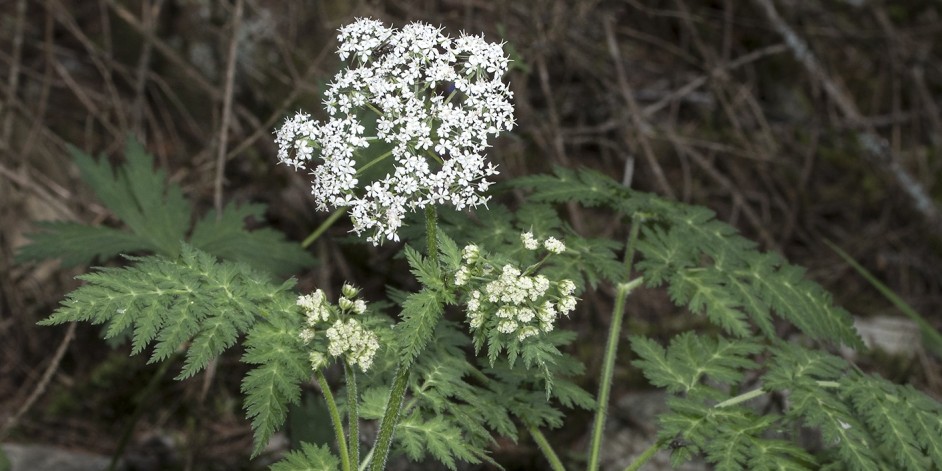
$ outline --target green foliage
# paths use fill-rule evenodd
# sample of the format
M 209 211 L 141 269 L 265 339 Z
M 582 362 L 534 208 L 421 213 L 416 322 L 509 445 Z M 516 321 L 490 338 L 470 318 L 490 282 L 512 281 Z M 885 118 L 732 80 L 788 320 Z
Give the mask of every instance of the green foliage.
M 190 224 L 192 210 L 179 185 L 168 183 L 165 171 L 153 169 L 153 159 L 142 146 L 132 139 L 128 139 L 125 155 L 127 163 L 114 169 L 105 157 L 97 160 L 73 147 L 69 149 L 85 181 L 94 191 L 99 200 L 125 224 L 126 230 L 67 222 L 47 222 L 39 224 L 40 232 L 30 235 L 31 243 L 23 247 L 17 255 L 17 261 L 61 258 L 64 266 L 78 266 L 133 252 L 149 252 L 175 258 L 180 252 L 180 243 L 185 240 Z M 243 225 L 247 218 L 263 219 L 265 205 L 237 206 L 229 203 L 218 217 L 213 210 L 194 224 L 188 244 L 224 259 L 244 262 L 258 269 L 277 274 L 289 274 L 314 263 L 313 258 L 296 244 L 285 241 L 282 233 L 269 229 L 246 231 Z
M 140 353 L 149 343 L 156 342 L 150 361 L 155 362 L 165 359 L 189 340 L 185 364 L 178 378 L 190 377 L 204 367 L 210 360 L 235 343 L 238 335 L 247 331 L 255 322 L 256 316 L 270 311 L 293 285 L 293 280 L 278 286 L 270 284 L 265 276 L 243 265 L 229 262 L 218 263 L 213 256 L 186 245 L 177 259 L 155 256 L 131 259 L 135 264 L 125 268 L 105 268 L 79 277 L 87 284 L 70 293 L 60 308 L 39 324 L 52 325 L 80 321 L 106 325 L 105 338 L 111 338 L 130 328 L 133 354 Z
M 519 179 L 513 184 L 534 189 L 531 200 L 545 202 L 579 202 L 587 206 L 607 206 L 644 224 L 637 249 L 642 258 L 636 265 L 649 287 L 658 287 L 666 283 L 672 300 L 679 306 L 687 306 L 692 312 L 702 314 L 726 332 L 738 337 L 752 337 L 755 328 L 770 339 L 777 338 L 771 316 L 773 312 L 797 327 L 806 335 L 814 339 L 840 342 L 853 347 L 863 347 L 849 314 L 832 303 L 830 296 L 817 284 L 803 277 L 803 270 L 787 263 L 778 255 L 756 251 L 754 243 L 738 235 L 733 227 L 715 219 L 715 214 L 707 209 L 664 200 L 653 195 L 639 194 L 621 186 L 606 176 L 590 170 L 575 171 L 557 168 L 554 175 L 533 176 Z
M 334 456 L 326 445 L 320 446 L 302 442 L 301 449 L 290 452 L 280 461 L 271 466 L 271 471 L 334 471 L 340 468 L 339 460 Z
M 864 470 L 939 468 L 942 463 L 942 406 L 910 387 L 894 385 L 879 377 L 861 374 L 839 357 L 778 341 L 764 346 L 747 339 L 712 339 L 687 332 L 674 338 L 667 350 L 643 337 L 632 337 L 632 348 L 641 359 L 634 361 L 653 385 L 665 388 L 673 394 L 668 401 L 669 411 L 660 417 L 659 438 L 664 441 L 679 440 L 684 445 L 675 450 L 672 457 L 676 465 L 702 452 L 719 469 L 811 469 L 828 468 Z M 815 458 L 796 445 L 802 430 L 792 425 L 801 425 L 821 430 L 823 446 L 833 452 Z M 745 407 L 748 400 L 768 393 L 779 393 L 788 398 L 782 414 L 762 413 L 758 407 Z M 746 377 L 754 377 L 764 369 L 761 386 L 755 393 L 732 396 Z M 771 357 L 766 364 L 760 365 L 751 360 L 758 355 Z
M 652 385 L 664 388 L 671 393 L 685 393 L 700 387 L 703 378 L 709 376 L 713 382 L 729 385 L 738 383 L 742 378 L 742 370 L 756 368 L 757 364 L 749 358 L 764 349 L 761 345 L 745 340 L 730 340 L 696 336 L 691 332 L 686 332 L 673 338 L 667 351 L 652 340 L 638 336 L 631 337 L 632 347 L 640 359 L 632 363 L 643 370 Z
M 672 444 L 672 460 L 675 465 L 701 454 L 719 470 L 762 469 L 941 469 L 942 406 L 908 386 L 899 386 L 860 372 L 841 359 L 825 352 L 781 341 L 772 314 L 797 327 L 808 340 L 862 347 L 847 311 L 833 305 L 830 297 L 820 286 L 804 278 L 804 272 L 774 254 L 763 253 L 708 210 L 633 192 L 595 171 L 556 169 L 555 174 L 521 178 L 512 185 L 534 189 L 531 202 L 559 203 L 575 201 L 587 206 L 605 206 L 643 226 L 637 248 L 640 259 L 635 265 L 649 287 L 665 287 L 673 302 L 703 316 L 721 329 L 722 336 L 705 336 L 688 332 L 673 338 L 666 349 L 651 339 L 635 336 L 630 341 L 638 359 L 633 362 L 653 385 L 669 391 L 668 411 L 660 416 L 659 442 Z M 825 452 L 814 456 L 798 445 L 802 426 L 821 430 Z M 780 413 L 770 413 L 750 401 L 771 394 L 786 397 Z
M 300 384 L 310 379 L 311 371 L 307 356 L 302 348 L 298 335 L 300 328 L 298 315 L 284 315 L 293 311 L 281 310 L 259 323 L 248 334 L 244 343 L 246 351 L 243 357 L 243 362 L 257 366 L 248 372 L 242 382 L 242 391 L 245 395 L 245 408 L 247 416 L 252 422 L 254 433 L 254 444 L 253 455 L 257 455 L 267 444 L 274 432 L 284 423 L 290 405 L 299 403 L 301 392 Z
M 523 249 L 520 243 L 520 233 L 529 231 L 540 238 L 555 237 L 565 241 L 567 248 L 566 252 L 553 256 L 540 271 L 548 277 L 558 279 L 567 278 L 572 280 L 582 289 L 588 286 L 596 287 L 602 281 L 616 283 L 627 278 L 624 266 L 617 258 L 615 253 L 621 244 L 608 239 L 588 238 L 578 235 L 561 220 L 556 211 L 550 205 L 524 203 L 515 213 L 494 202 L 486 212 L 478 213 L 476 221 L 460 213 L 444 210 L 440 214 L 441 224 L 449 234 L 455 234 L 457 246 L 462 247 L 469 243 L 474 243 L 496 254 L 502 254 L 509 259 L 525 259 L 532 256 L 532 252 Z
M 247 333 L 245 363 L 259 365 L 244 378 L 242 389 L 246 395 L 245 408 L 255 431 L 255 454 L 264 447 L 274 430 L 283 423 L 289 404 L 297 403 L 300 393 L 299 384 L 309 378 L 310 366 L 298 340 L 300 316 L 294 304 L 293 280 L 277 285 L 270 283 L 266 276 L 244 265 L 231 262 L 217 262 L 213 256 L 184 244 L 178 259 L 156 256 L 130 259 L 136 264 L 123 268 L 103 268 L 80 277 L 86 284 L 69 294 L 62 306 L 39 324 L 50 325 L 81 321 L 105 325 L 105 337 L 109 338 L 131 330 L 132 354 L 141 353 L 149 344 L 154 346 L 149 362 L 166 360 L 179 349 L 186 349 L 185 361 L 177 380 L 191 377 L 224 351 L 235 344 L 240 335 Z

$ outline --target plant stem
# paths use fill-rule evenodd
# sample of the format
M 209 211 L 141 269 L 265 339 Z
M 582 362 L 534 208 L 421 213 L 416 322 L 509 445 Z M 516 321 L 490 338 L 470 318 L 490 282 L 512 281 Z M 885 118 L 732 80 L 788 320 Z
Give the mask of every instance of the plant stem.
M 629 276 L 631 270 L 638 237 L 641 226 L 643 222 L 643 217 L 635 216 L 633 219 L 627 243 L 626 250 L 623 262 L 627 271 Z
M 555 471 L 565 471 L 565 468 L 561 461 L 545 437 L 539 429 L 531 426 L 528 429 L 531 435 L 546 458 L 549 463 L 552 470 Z
M 400 366 L 395 378 L 386 407 L 385 413 L 381 423 L 379 434 L 372 452 L 374 455 L 372 465 L 370 469 L 373 471 L 380 471 L 384 469 L 388 455 L 393 433 L 398 420 L 400 411 L 409 377 L 410 369 Z
M 325 232 L 328 228 L 332 226 L 346 210 L 345 206 L 337 209 L 302 242 L 301 246 L 304 248 L 308 247 Z
M 335 401 L 331 392 L 330 387 L 322 371 L 319 369 L 314 373 L 326 401 L 334 428 L 337 442 L 338 453 L 340 454 L 341 462 L 343 471 L 350 471 L 350 460 L 344 434 L 342 421 Z
M 723 408 L 732 406 L 758 397 L 769 392 L 760 387 L 756 389 L 743 393 L 714 405 L 713 408 Z M 828 381 L 820 380 L 814 382 L 819 386 L 823 388 L 840 388 L 840 383 L 833 381 Z
M 597 409 L 595 417 L 589 452 L 588 471 L 597 471 L 599 466 L 601 444 L 607 412 L 609 398 L 614 370 L 614 365 L 618 344 L 621 337 L 621 326 L 627 297 L 633 289 L 640 285 L 643 279 L 639 277 L 627 283 L 620 283 L 617 288 L 617 292 L 605 353 L 600 381 L 601 381 L 597 400 Z
M 352 470 L 357 470 L 359 467 L 359 434 L 358 395 L 356 377 L 356 372 L 350 365 L 344 362 L 345 381 L 347 389 L 348 438 L 348 447 Z
M 429 259 L 433 264 L 438 265 L 437 232 L 437 213 L 435 208 L 432 204 L 425 207 L 425 211 L 427 236 L 427 255 Z
M 661 449 L 663 445 L 661 441 L 657 441 L 639 455 L 637 459 L 628 466 L 624 471 L 637 471 L 648 461 Z
M 601 444 L 607 412 L 616 355 L 619 341 L 621 337 L 621 327 L 625 309 L 625 304 L 627 297 L 633 289 L 640 285 L 643 279 L 639 277 L 626 283 L 618 283 L 615 303 L 612 313 L 612 318 L 604 357 L 597 403 L 597 408 L 590 445 L 587 471 L 597 471 L 599 466 Z M 631 227 L 624 260 L 626 271 L 630 275 L 636 244 L 641 224 L 640 218 L 634 217 Z
M 392 151 L 388 151 L 370 161 L 359 168 L 356 173 L 358 175 L 362 175 L 364 171 L 368 169 L 374 165 L 380 162 L 391 155 L 392 155 Z
M 410 366 L 400 364 L 390 394 L 374 448 L 370 453 L 374 455 L 370 469 L 374 471 L 381 471 L 385 466 L 394 431 L 399 418 L 399 413 L 401 409 L 411 370 Z M 427 257 L 433 263 L 438 265 L 437 232 L 437 214 L 434 206 L 430 205 L 425 208 L 427 239 Z

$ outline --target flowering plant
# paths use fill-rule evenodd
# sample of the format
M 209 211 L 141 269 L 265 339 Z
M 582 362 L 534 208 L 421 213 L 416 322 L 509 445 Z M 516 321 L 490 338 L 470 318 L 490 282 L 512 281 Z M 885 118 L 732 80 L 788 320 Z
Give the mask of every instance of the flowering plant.
M 330 120 L 321 124 L 302 111 L 285 122 L 276 135 L 281 163 L 310 171 L 313 178 L 312 193 L 319 209 L 350 207 L 354 233 L 370 232 L 367 240 L 377 245 L 386 239 L 399 241 L 397 231 L 405 214 L 435 204 L 448 204 L 460 210 L 486 203 L 487 178 L 498 172 L 483 156 L 489 137 L 514 127 L 512 94 L 501 80 L 509 64 L 499 45 L 486 42 L 482 37 L 463 35 L 455 40 L 441 33 L 441 29 L 416 22 L 396 31 L 375 20 L 361 19 L 340 29 L 338 54 L 342 60 L 350 59 L 349 67 L 338 72 L 325 95 L 324 103 Z M 389 158 L 395 162 L 391 171 L 371 181 L 361 182 L 365 170 Z M 375 135 L 366 136 L 364 122 L 371 113 L 376 120 Z M 362 157 L 374 147 L 381 147 L 379 156 L 365 163 Z
M 105 325 L 105 338 L 130 338 L 132 354 L 153 347 L 151 362 L 185 356 L 179 379 L 192 377 L 243 338 L 245 363 L 253 366 L 243 379 L 244 407 L 254 431 L 254 456 L 262 452 L 301 395 L 301 385 L 315 380 L 328 408 L 336 444 L 303 444 L 272 467 L 277 470 L 385 469 L 391 448 L 418 462 L 430 456 L 453 470 L 459 461 L 496 464 L 489 452 L 499 437 L 533 439 L 554 471 L 566 466 L 542 431 L 563 425 L 562 407 L 595 409 L 585 467 L 597 471 L 627 298 L 638 286 L 665 287 L 673 302 L 714 324 L 711 332 L 678 334 L 666 346 L 642 335 L 630 338 L 636 366 L 653 385 L 668 391 L 667 411 L 660 415 L 658 435 L 629 469 L 637 469 L 660 450 L 670 448 L 674 464 L 700 457 L 723 469 L 942 469 L 942 405 L 918 391 L 867 374 L 827 350 L 828 346 L 862 347 L 847 311 L 833 305 L 828 294 L 777 255 L 761 252 L 707 210 L 632 191 L 596 171 L 556 169 L 553 175 L 523 176 L 509 184 L 530 194 L 514 211 L 495 203 L 470 219 L 461 213 L 484 204 L 495 167 L 483 158 L 488 138 L 514 126 L 509 91 L 500 80 L 508 65 L 500 47 L 476 36 L 446 37 L 439 28 L 415 23 L 397 31 L 365 18 L 341 29 L 339 55 L 352 64 L 338 74 L 324 98 L 329 120 L 321 124 L 302 113 L 287 120 L 277 135 L 280 162 L 311 172 L 318 208 L 350 212 L 354 230 L 372 244 L 405 239 L 402 252 L 420 289 L 410 292 L 389 286 L 389 302 L 368 303 L 354 285 L 344 283 L 334 304 L 326 286 L 306 294 L 295 293 L 293 280 L 275 284 L 271 275 L 309 264 L 308 254 L 269 231 L 244 232 L 240 220 L 261 210 L 232 207 L 202 219 L 188 232 L 189 209 L 179 188 L 148 172 L 150 161 L 139 146 L 129 146 L 129 165 L 115 173 L 108 163 L 75 153 L 87 180 L 100 183 L 99 197 L 128 224 L 128 231 L 49 224 L 21 254 L 26 258 L 60 257 L 82 263 L 128 251 L 151 251 L 122 268 L 105 268 L 80 277 L 84 282 L 43 325 L 82 321 Z M 574 315 L 587 291 L 602 305 L 614 294 L 596 397 L 576 383 L 585 367 L 566 352 L 576 337 L 559 317 Z M 578 235 L 554 207 L 564 202 L 608 210 L 616 224 L 628 223 L 626 242 Z M 371 450 L 360 459 L 361 422 L 380 420 Z M 335 366 L 343 370 L 344 401 L 338 404 L 325 371 Z M 425 228 L 406 232 L 404 214 L 423 209 Z M 775 411 L 750 404 L 754 399 L 772 394 L 787 398 Z M 805 448 L 800 435 L 807 426 L 822 431 L 817 450 Z M 791 326 L 794 338 L 783 341 L 780 326 Z M 391 170 L 373 175 L 371 169 L 391 161 Z M 62 244 L 78 233 L 84 244 Z M 375 133 L 367 131 L 367 115 L 375 120 Z M 376 158 L 365 152 L 378 145 Z M 408 244 L 425 245 L 424 254 Z

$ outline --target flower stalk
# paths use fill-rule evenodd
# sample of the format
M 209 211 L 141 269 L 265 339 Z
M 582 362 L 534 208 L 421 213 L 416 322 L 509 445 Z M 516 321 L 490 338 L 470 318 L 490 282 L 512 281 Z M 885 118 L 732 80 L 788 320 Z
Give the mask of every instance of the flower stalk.
M 642 283 L 643 278 L 639 277 L 626 283 L 618 284 L 608 339 L 606 345 L 597 403 L 597 408 L 594 421 L 589 451 L 587 471 L 597 471 L 599 467 L 601 444 L 607 412 L 616 355 L 619 341 L 621 337 L 621 328 L 625 310 L 626 299 L 631 292 Z M 631 227 L 624 262 L 628 273 L 630 274 L 632 261 L 641 223 L 636 217 Z
M 328 407 L 329 414 L 334 428 L 338 452 L 340 456 L 342 469 L 344 471 L 351 471 L 350 457 L 344 434 L 342 419 L 328 383 L 322 371 L 318 368 L 314 373 Z

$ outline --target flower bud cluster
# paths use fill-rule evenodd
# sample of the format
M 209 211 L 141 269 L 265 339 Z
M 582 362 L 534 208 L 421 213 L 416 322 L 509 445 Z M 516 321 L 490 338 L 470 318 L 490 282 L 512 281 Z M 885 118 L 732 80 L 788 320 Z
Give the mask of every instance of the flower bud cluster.
M 377 245 L 386 239 L 398 240 L 397 231 L 405 214 L 432 204 L 449 204 L 460 210 L 485 203 L 489 177 L 498 172 L 484 157 L 489 138 L 514 127 L 512 92 L 501 80 L 510 63 L 499 44 L 486 42 L 483 37 L 463 34 L 455 39 L 443 34 L 441 28 L 414 22 L 397 31 L 371 19 L 360 19 L 340 29 L 338 55 L 351 63 L 336 75 L 325 93 L 324 104 L 330 119 L 323 124 L 300 112 L 287 120 L 276 134 L 280 162 L 307 171 L 314 177 L 312 190 L 318 210 L 349 206 L 354 233 L 368 232 L 367 240 Z M 356 157 L 373 145 L 382 147 L 373 156 L 388 151 L 394 162 L 394 171 L 372 181 L 360 182 L 361 174 L 367 165 Z M 377 117 L 375 136 L 367 136 L 361 120 L 364 110 Z
M 379 347 L 378 339 L 375 333 L 364 328 L 359 320 L 353 317 L 363 314 L 367 307 L 364 300 L 357 298 L 359 290 L 348 284 L 344 284 L 341 291 L 342 296 L 335 305 L 329 303 L 323 291 L 319 289 L 310 294 L 299 296 L 296 304 L 301 307 L 305 317 L 305 326 L 298 335 L 305 344 L 310 344 L 318 339 L 318 332 L 326 327 L 325 337 L 327 341 L 326 351 L 333 357 L 344 356 L 348 364 L 358 364 L 362 370 L 367 371 L 372 364 L 373 358 Z M 327 357 L 320 351 L 316 350 L 309 355 L 313 369 L 320 369 L 326 365 Z
M 492 261 L 475 245 L 468 245 L 462 251 L 462 262 L 455 274 L 455 286 L 464 287 L 468 290 L 466 306 L 469 324 L 472 331 L 481 330 L 488 333 L 493 329 L 502 334 L 513 336 L 520 341 L 543 332 L 553 331 L 555 321 L 559 315 L 567 315 L 575 309 L 577 299 L 574 295 L 577 286 L 573 281 L 566 279 L 554 281 L 541 274 L 536 273 L 541 262 L 522 270 L 510 263 L 504 263 L 499 270 L 495 268 L 498 264 Z M 565 244 L 554 238 L 547 239 L 541 244 L 529 231 L 520 235 L 523 246 L 532 252 L 543 247 L 550 255 L 565 252 Z

